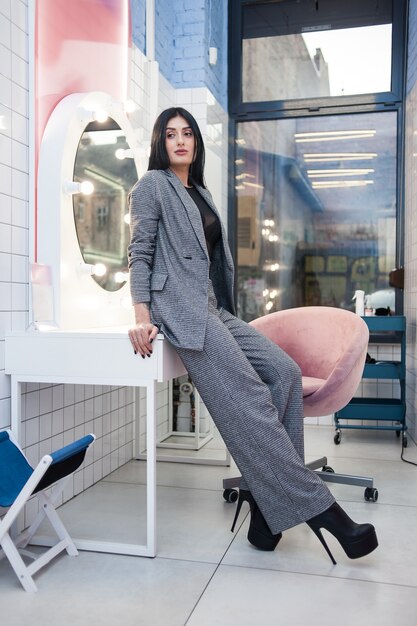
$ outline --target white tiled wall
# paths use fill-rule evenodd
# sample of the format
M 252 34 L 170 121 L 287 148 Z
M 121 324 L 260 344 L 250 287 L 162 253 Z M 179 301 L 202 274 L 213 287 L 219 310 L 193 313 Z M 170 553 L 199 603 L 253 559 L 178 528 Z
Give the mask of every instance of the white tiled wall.
M 28 51 L 27 4 L 21 0 L 0 0 L 0 429 L 10 425 L 10 382 L 5 373 L 4 337 L 7 331 L 26 329 L 28 325 L 28 267 L 29 243 L 28 221 Z M 120 387 L 23 384 L 22 402 L 23 422 L 22 434 L 25 451 L 32 463 L 36 464 L 43 454 L 50 452 L 89 432 L 95 432 L 97 439 L 82 469 L 77 472 L 65 490 L 64 499 L 68 499 L 132 458 L 133 452 L 133 427 L 134 413 L 133 390 Z M 26 508 L 26 524 L 36 512 L 32 504 Z

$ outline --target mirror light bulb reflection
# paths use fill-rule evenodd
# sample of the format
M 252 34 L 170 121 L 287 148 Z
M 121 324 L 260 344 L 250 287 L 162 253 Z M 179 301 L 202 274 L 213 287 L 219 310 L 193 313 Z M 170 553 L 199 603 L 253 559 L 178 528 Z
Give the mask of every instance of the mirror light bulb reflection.
M 134 158 L 133 151 L 130 149 L 126 149 L 120 148 L 115 151 L 115 157 L 120 160 L 123 160 L 127 158 Z
M 126 282 L 129 274 L 126 272 L 119 271 L 114 274 L 114 278 L 115 282 L 120 284 Z
M 79 270 L 81 274 L 87 274 L 100 277 L 100 276 L 104 276 L 107 272 L 107 267 L 102 263 L 93 264 L 83 263 L 79 263 Z
M 86 195 L 91 195 L 94 191 L 94 184 L 90 181 L 84 181 L 80 182 L 74 181 L 65 181 L 63 184 L 63 192 L 67 195 L 73 195 L 79 193 Z

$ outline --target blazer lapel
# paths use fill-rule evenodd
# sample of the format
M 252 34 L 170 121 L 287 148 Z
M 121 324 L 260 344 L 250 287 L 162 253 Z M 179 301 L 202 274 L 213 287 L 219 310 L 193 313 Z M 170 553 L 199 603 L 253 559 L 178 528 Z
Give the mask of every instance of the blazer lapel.
M 169 181 L 175 190 L 184 206 L 187 212 L 191 224 L 202 248 L 208 259 L 208 252 L 200 212 L 186 190 L 181 182 L 176 175 L 168 170 L 165 170 Z
M 223 248 L 227 262 L 231 270 L 234 271 L 234 265 L 232 256 L 227 242 L 228 242 L 227 234 L 225 230 L 223 222 L 217 209 L 212 199 L 210 192 L 206 189 L 196 184 L 195 186 L 203 198 L 219 219 L 222 235 Z

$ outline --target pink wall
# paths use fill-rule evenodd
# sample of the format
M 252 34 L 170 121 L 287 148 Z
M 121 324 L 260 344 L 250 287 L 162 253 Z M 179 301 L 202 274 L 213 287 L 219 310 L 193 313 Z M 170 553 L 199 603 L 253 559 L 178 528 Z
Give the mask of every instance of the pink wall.
M 131 43 L 129 0 L 37 0 L 35 16 L 35 166 L 37 171 L 39 149 L 44 130 L 51 113 L 59 101 L 67 95 L 78 92 L 105 91 L 119 101 L 126 101 L 129 67 L 129 47 Z M 37 207 L 35 207 L 35 262 L 37 259 Z

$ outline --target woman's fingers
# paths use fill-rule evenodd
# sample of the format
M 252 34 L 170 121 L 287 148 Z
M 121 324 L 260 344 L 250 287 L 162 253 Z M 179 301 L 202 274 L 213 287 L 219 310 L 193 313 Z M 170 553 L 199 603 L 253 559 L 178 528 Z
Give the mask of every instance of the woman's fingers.
M 150 357 L 152 353 L 152 342 L 159 329 L 152 324 L 140 324 L 129 330 L 129 336 L 134 352 L 141 355 L 144 359 L 146 356 Z

